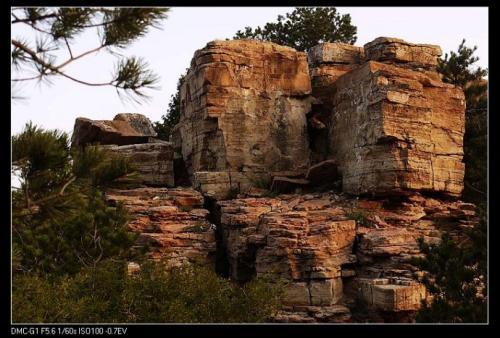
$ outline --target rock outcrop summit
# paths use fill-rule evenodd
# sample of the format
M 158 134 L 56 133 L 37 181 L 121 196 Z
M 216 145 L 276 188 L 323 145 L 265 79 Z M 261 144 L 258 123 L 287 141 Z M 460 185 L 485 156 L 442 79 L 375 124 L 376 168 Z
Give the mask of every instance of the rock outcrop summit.
M 190 263 L 210 266 L 221 275 L 243 283 L 260 276 L 287 281 L 285 302 L 281 312 L 268 320 L 280 322 L 412 321 L 422 299 L 429 297 L 420 281 L 422 272 L 412 265 L 412 258 L 420 255 L 417 238 L 437 244 L 444 229 L 458 238 L 477 221 L 474 205 L 460 201 L 464 175 L 463 148 L 465 101 L 463 89 L 443 82 L 436 68 L 442 51 L 439 46 L 409 43 L 399 39 L 381 37 L 361 47 L 338 43 L 322 43 L 306 53 L 272 43 L 250 40 L 213 41 L 195 53 L 180 92 L 180 119 L 169 141 L 158 140 L 149 120 L 140 114 L 118 114 L 113 121 L 96 121 L 80 118 L 75 123 L 73 146 L 98 143 L 110 151 L 127 157 L 136 164 L 142 188 L 107 191 L 109 204 L 123 203 L 131 212 L 130 230 L 141 233 L 137 244 L 151 246 L 150 259 L 165 259 L 169 267 Z

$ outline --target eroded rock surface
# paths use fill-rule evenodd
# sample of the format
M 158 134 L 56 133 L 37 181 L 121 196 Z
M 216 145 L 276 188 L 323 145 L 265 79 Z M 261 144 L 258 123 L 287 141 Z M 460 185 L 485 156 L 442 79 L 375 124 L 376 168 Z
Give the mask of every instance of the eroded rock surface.
M 380 37 L 364 45 L 364 50 L 366 55 L 366 59 L 369 60 L 391 63 L 400 67 L 407 67 L 422 70 L 422 69 L 435 70 L 438 64 L 438 59 L 442 54 L 441 48 L 437 45 L 409 43 L 401 39 L 385 37 Z
M 189 173 L 201 190 L 214 192 L 218 198 L 231 189 L 244 190 L 259 180 L 269 179 L 272 172 L 286 170 L 305 172 L 308 166 L 309 154 L 305 114 L 309 111 L 311 87 L 306 54 L 290 48 L 271 43 L 248 40 L 216 41 L 208 43 L 206 47 L 196 52 L 192 60 L 190 69 L 181 88 L 181 116 L 173 141 L 178 144 Z M 218 173 L 196 176 L 196 172 L 213 172 Z
M 426 74 L 400 67 L 373 61 L 369 61 L 363 65 L 339 78 L 333 85 L 334 92 L 329 134 L 331 156 L 338 161 L 343 180 L 343 191 L 354 194 L 373 193 L 381 194 L 412 190 L 440 192 L 456 196 L 460 195 L 463 189 L 464 165 L 462 161 L 463 153 L 464 118 L 465 101 L 463 91 L 455 86 L 441 82 L 437 73 Z
M 138 175 L 138 179 L 143 185 L 155 186 L 174 187 L 173 150 L 172 144 L 168 142 L 156 142 L 150 143 L 126 145 L 122 146 L 109 145 L 101 146 L 114 154 L 128 159 L 133 166 Z
M 216 246 L 214 226 L 207 219 L 209 212 L 203 208 L 204 197 L 198 192 L 190 188 L 139 188 L 128 190 L 111 190 L 106 195 L 108 202 L 114 204 L 121 202 L 127 208 L 132 219 L 129 223 L 130 230 L 140 234 L 136 244 L 140 246 L 146 246 L 150 248 L 149 255 L 151 259 L 158 260 L 164 259 L 167 266 L 180 266 L 187 263 L 199 264 L 215 268 L 215 254 Z
M 245 281 L 255 277 L 279 278 L 288 281 L 284 311 L 275 320 L 299 322 L 319 321 L 312 312 L 306 309 L 313 307 L 328 309 L 333 306 L 351 306 L 360 298 L 377 310 L 393 312 L 405 311 L 414 313 L 418 308 L 421 298 L 426 297 L 425 290 L 418 280 L 418 269 L 411 264 L 411 258 L 420 255 L 417 239 L 422 237 L 429 243 L 439 243 L 442 227 L 453 226 L 457 235 L 476 221 L 473 205 L 459 201 L 438 200 L 415 194 L 397 200 L 393 198 L 379 199 L 351 199 L 344 195 L 329 192 L 298 195 L 280 195 L 276 197 L 242 198 L 218 202 L 220 209 L 220 225 L 229 260 L 230 276 L 236 280 Z M 330 317 L 331 321 L 348 320 L 350 314 L 338 310 L 342 315 Z M 368 289 L 375 285 L 385 284 L 376 290 L 374 298 L 368 299 Z M 384 282 L 377 282 L 382 277 Z

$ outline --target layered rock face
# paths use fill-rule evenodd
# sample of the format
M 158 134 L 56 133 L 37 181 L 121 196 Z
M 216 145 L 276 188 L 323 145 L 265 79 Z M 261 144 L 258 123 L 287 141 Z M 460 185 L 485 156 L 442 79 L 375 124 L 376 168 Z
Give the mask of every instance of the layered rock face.
M 128 159 L 133 165 L 138 174 L 140 182 L 145 185 L 152 186 L 166 186 L 173 187 L 174 185 L 173 148 L 171 143 L 167 142 L 156 142 L 152 143 L 136 144 L 122 146 L 106 145 L 101 147 L 115 154 Z
M 330 87 L 339 77 L 357 68 L 363 62 L 365 57 L 363 47 L 359 47 L 342 43 L 323 43 L 311 48 L 308 52 L 308 56 L 313 94 L 314 97 L 320 99 L 322 104 L 330 101 Z
M 322 99 L 329 103 L 330 115 L 326 124 L 328 129 L 328 154 L 338 162 L 343 179 L 343 191 L 353 194 L 376 193 L 390 193 L 411 190 L 440 192 L 456 196 L 460 195 L 463 188 L 464 163 L 462 163 L 465 101 L 462 89 L 442 82 L 436 70 L 437 58 L 441 53 L 438 46 L 410 44 L 398 39 L 379 38 L 365 46 L 366 62 L 341 76 L 329 86 L 328 95 L 321 91 Z
M 366 199 L 354 200 L 342 194 L 329 192 L 299 195 L 280 195 L 274 198 L 266 197 L 242 198 L 218 202 L 220 209 L 220 229 L 223 233 L 224 246 L 229 260 L 230 275 L 234 280 L 247 281 L 254 277 L 266 277 L 288 281 L 284 309 L 275 320 L 303 322 L 322 321 L 348 321 L 350 315 L 348 307 L 353 307 L 357 299 L 361 299 L 375 311 L 414 313 L 420 307 L 420 300 L 426 297 L 425 288 L 418 282 L 419 272 L 411 263 L 411 258 L 420 255 L 416 239 L 423 237 L 428 243 L 439 243 L 442 227 L 451 226 L 455 227 L 454 235 L 458 237 L 463 230 L 476 222 L 473 205 L 459 201 L 450 201 L 425 198 L 416 194 L 396 200 L 390 198 L 375 200 Z
M 311 86 L 306 55 L 291 48 L 269 43 L 247 40 L 209 42 L 206 47 L 196 52 L 191 63 L 191 67 L 181 88 L 181 118 L 174 135 L 174 143 L 179 145 L 185 163 L 194 185 L 210 195 L 221 197 L 233 188 L 242 191 L 259 181 L 268 180 L 273 172 L 286 171 L 306 172 L 308 166 L 309 154 L 305 113 L 309 112 Z
M 111 190 L 105 195 L 110 204 L 123 203 L 132 218 L 128 225 L 130 230 L 140 234 L 136 244 L 143 247 L 150 247 L 149 255 L 151 259 L 164 261 L 168 267 L 179 266 L 188 263 L 198 264 L 215 268 L 215 253 L 216 247 L 214 226 L 207 219 L 209 212 L 203 208 L 204 197 L 198 192 L 190 188 L 140 188 L 127 190 Z
M 76 118 L 72 139 L 72 147 L 80 147 L 91 144 L 96 144 L 117 156 L 127 158 L 134 167 L 137 174 L 137 182 L 149 186 L 175 186 L 174 171 L 174 153 L 172 143 L 153 138 L 157 135 L 149 119 L 143 115 L 126 113 L 116 115 L 113 120 L 93 120 L 82 118 Z

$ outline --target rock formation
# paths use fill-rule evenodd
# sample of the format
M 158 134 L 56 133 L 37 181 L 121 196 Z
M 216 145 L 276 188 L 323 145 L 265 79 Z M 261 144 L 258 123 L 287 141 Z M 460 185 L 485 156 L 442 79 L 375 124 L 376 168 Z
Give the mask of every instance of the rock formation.
M 190 69 L 180 90 L 181 104 L 181 116 L 173 142 L 180 145 L 183 158 L 194 185 L 199 187 L 203 192 L 221 198 L 232 189 L 242 191 L 260 181 L 268 181 L 273 172 L 288 171 L 306 172 L 309 162 L 309 153 L 305 115 L 310 109 L 311 84 L 309 78 L 306 54 L 280 45 L 249 40 L 215 41 L 195 53 Z
M 422 237 L 429 243 L 439 243 L 442 228 L 453 224 L 455 228 L 454 235 L 458 237 L 463 230 L 475 223 L 474 205 L 458 201 L 450 201 L 428 198 L 415 194 L 396 200 L 389 197 L 381 200 L 365 199 L 354 200 L 341 193 L 328 192 L 297 195 L 280 195 L 276 197 L 240 198 L 218 202 L 220 218 L 218 222 L 229 261 L 230 276 L 236 280 L 245 281 L 255 277 L 268 277 L 288 281 L 284 312 L 276 319 L 301 322 L 317 321 L 315 316 L 334 307 L 345 321 L 348 315 L 341 307 L 352 306 L 359 298 L 376 310 L 413 313 L 420 307 L 420 300 L 426 297 L 425 288 L 417 282 L 418 271 L 411 263 L 411 259 L 419 255 L 417 239 Z
M 167 186 L 171 187 L 175 186 L 174 167 L 174 155 L 172 143 L 153 138 L 157 135 L 149 119 L 143 115 L 137 114 L 123 113 L 115 116 L 113 120 L 92 120 L 85 118 L 76 118 L 72 139 L 72 147 L 79 147 L 96 144 L 114 154 L 128 159 L 133 166 L 138 175 L 138 181 L 143 184 L 151 186 Z
M 110 204 L 122 203 L 127 208 L 132 219 L 128 225 L 130 230 L 139 233 L 137 245 L 150 247 L 149 256 L 155 260 L 164 260 L 168 267 L 180 266 L 186 263 L 192 263 L 206 265 L 215 268 L 215 227 L 207 219 L 209 212 L 203 208 L 204 197 L 198 192 L 190 188 L 140 188 L 128 190 L 112 190 L 107 192 L 106 197 Z
M 436 70 L 437 59 L 441 53 L 439 46 L 410 44 L 398 39 L 378 38 L 364 46 L 365 55 L 364 62 L 360 64 L 362 53 L 357 54 L 343 44 L 328 44 L 319 48 L 324 53 L 315 52 L 310 60 L 320 65 L 312 70 L 313 91 L 321 101 L 321 107 L 317 109 L 327 129 L 323 134 L 328 140 L 328 145 L 321 149 L 327 158 L 333 158 L 338 162 L 343 181 L 343 191 L 353 194 L 374 193 L 392 193 L 411 190 L 441 192 L 456 196 L 460 195 L 463 188 L 464 166 L 462 162 L 465 101 L 462 89 L 442 82 Z M 328 67 L 328 76 L 323 75 L 323 67 Z M 331 66 L 323 65 L 337 62 Z M 346 71 L 346 63 L 350 69 Z
M 286 283 L 284 307 L 271 321 L 289 322 L 410 321 L 428 292 L 418 280 L 422 273 L 411 262 L 420 255 L 417 239 L 439 244 L 442 232 L 447 231 L 454 239 L 463 239 L 464 230 L 476 223 L 475 206 L 458 200 L 463 187 L 464 94 L 461 89 L 442 82 L 436 68 L 441 51 L 437 46 L 408 43 L 400 39 L 379 38 L 361 47 L 337 43 L 324 43 L 313 48 L 307 54 L 271 43 L 248 40 L 211 42 L 195 53 L 181 90 L 181 116 L 170 143 L 157 141 L 147 118 L 137 115 L 117 115 L 113 121 L 76 120 L 73 146 L 96 142 L 136 163 L 144 185 L 159 186 L 128 190 L 112 190 L 107 193 L 109 203 L 124 203 L 132 215 L 129 227 L 140 234 L 137 244 L 151 246 L 151 259 L 165 259 L 169 266 L 191 263 L 210 265 L 219 273 L 242 283 L 261 276 Z M 191 180 L 192 187 L 164 188 Z M 371 314 L 368 318 L 360 316 L 360 306 Z M 140 268 L 132 263 L 131 271 Z
M 135 170 L 138 174 L 140 183 L 150 186 L 164 186 L 173 187 L 175 184 L 174 179 L 173 156 L 173 148 L 170 142 L 154 142 L 152 143 L 134 144 L 121 146 L 111 145 L 105 145 L 101 147 L 106 149 L 112 153 L 128 159 L 132 164 Z

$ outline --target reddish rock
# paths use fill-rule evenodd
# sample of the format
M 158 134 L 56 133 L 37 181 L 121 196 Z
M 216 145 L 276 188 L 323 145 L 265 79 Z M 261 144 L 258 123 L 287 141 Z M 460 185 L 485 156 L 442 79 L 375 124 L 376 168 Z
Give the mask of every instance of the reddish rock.
M 143 115 L 139 114 L 119 114 L 115 116 L 113 120 L 92 120 L 80 117 L 76 119 L 72 139 L 72 147 L 82 146 L 86 144 L 94 144 L 96 143 L 104 145 L 112 144 L 119 145 L 123 145 L 143 143 L 147 143 L 149 140 L 157 135 L 152 126 L 150 120 Z
M 311 87 L 306 54 L 290 48 L 271 43 L 252 40 L 235 40 L 231 41 L 214 41 L 196 52 L 191 63 L 191 67 L 180 90 L 181 106 L 181 117 L 174 134 L 174 143 L 178 144 L 190 176 L 195 179 L 196 185 L 203 192 L 212 191 L 218 199 L 224 197 L 232 189 L 244 191 L 255 185 L 257 181 L 270 180 L 269 173 L 275 171 L 304 171 L 308 168 L 309 152 L 307 139 L 306 114 L 310 109 L 310 97 Z M 198 172 L 214 172 L 214 175 L 204 174 L 199 176 Z
M 140 234 L 136 245 L 148 245 L 151 249 L 148 254 L 152 260 L 165 259 L 167 266 L 179 266 L 186 263 L 192 263 L 215 267 L 215 253 L 216 247 L 214 227 L 207 219 L 208 211 L 203 208 L 203 198 L 199 192 L 189 188 L 141 188 L 129 190 L 112 190 L 107 193 L 106 197 L 109 203 L 123 203 L 129 212 L 132 219 L 129 223 L 129 229 Z

